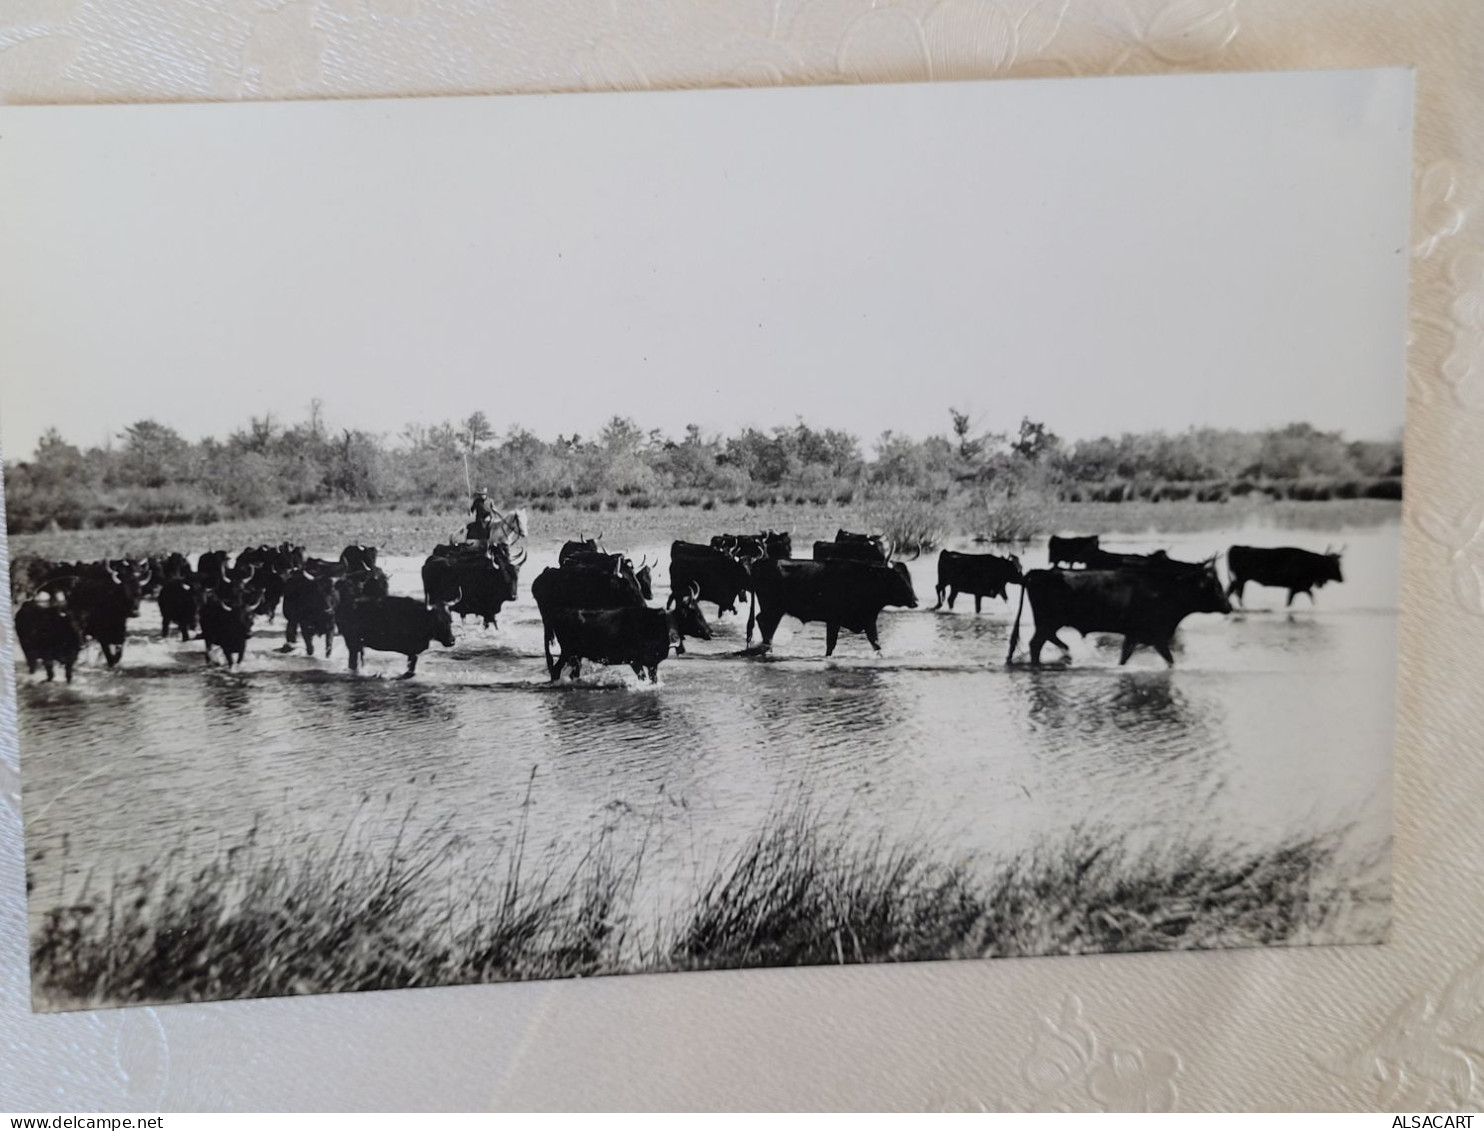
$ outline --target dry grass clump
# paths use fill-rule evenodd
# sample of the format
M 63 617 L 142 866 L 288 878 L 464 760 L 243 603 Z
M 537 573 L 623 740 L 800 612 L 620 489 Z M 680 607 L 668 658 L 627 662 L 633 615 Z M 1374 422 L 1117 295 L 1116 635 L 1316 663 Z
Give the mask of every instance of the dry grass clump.
M 775 816 L 666 920 L 638 934 L 629 929 L 644 852 L 618 862 L 605 836 L 573 863 L 528 855 L 523 824 L 499 865 L 451 883 L 446 863 L 461 845 L 441 829 L 381 856 L 343 845 L 327 859 L 303 853 L 292 863 L 252 845 L 184 873 L 176 855 L 114 887 L 106 901 L 76 903 L 47 912 L 32 942 L 33 993 L 44 1007 L 85 1008 L 102 1004 L 187 1001 L 649 971 L 1370 941 L 1384 937 L 1389 901 L 1384 848 L 1365 861 L 1343 851 L 1344 833 L 1294 839 L 1267 850 L 1223 851 L 1208 843 L 1136 849 L 1117 839 L 1085 833 L 989 869 L 942 856 L 929 845 L 855 839 L 805 804 Z
M 939 546 L 955 529 L 956 523 L 946 504 L 934 500 L 904 495 L 886 497 L 866 506 L 865 515 L 871 533 L 879 533 L 888 544 L 894 546 L 898 555 L 929 551 Z

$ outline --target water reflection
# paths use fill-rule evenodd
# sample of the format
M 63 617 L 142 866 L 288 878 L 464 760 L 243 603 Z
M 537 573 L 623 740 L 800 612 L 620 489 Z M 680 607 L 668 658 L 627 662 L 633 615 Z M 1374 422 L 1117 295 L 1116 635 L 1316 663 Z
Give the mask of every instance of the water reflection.
M 662 690 L 633 690 L 625 685 L 588 687 L 555 687 L 543 690 L 538 696 L 543 710 L 560 745 L 567 747 L 582 745 L 596 736 L 610 735 L 621 739 L 634 731 L 653 733 L 663 729 L 671 716 Z
M 1222 722 L 1222 712 L 1214 702 L 1195 704 L 1185 686 L 1173 672 L 1080 673 L 1057 669 L 1017 672 L 1011 683 L 1023 701 L 1029 726 L 1045 738 L 1047 749 L 1066 748 L 1074 744 L 1115 755 L 1133 740 L 1145 749 L 1181 753 L 1210 747 Z
M 245 678 L 231 674 L 213 675 L 205 680 L 205 693 L 204 702 L 208 725 L 232 727 L 239 724 L 249 715 L 253 702 L 251 685 Z
M 350 678 L 343 681 L 346 715 L 356 722 L 387 720 L 400 728 L 410 723 L 438 722 L 447 724 L 454 721 L 455 713 L 445 696 L 445 691 L 435 685 L 411 681 Z

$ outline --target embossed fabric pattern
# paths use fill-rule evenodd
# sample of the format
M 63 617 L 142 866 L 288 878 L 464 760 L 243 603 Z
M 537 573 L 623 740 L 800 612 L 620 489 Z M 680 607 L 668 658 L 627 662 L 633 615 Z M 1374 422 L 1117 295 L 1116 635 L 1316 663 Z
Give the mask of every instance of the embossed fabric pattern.
M 979 78 L 1416 64 L 1418 77 L 1396 815 L 1394 938 L 1386 946 L 790 970 L 460 988 L 39 1016 L 29 1013 L 13 653 L 6 585 L 0 598 L 0 1108 L 68 1110 L 871 1107 L 962 1110 L 1443 1109 L 1484 1105 L 1484 902 L 1477 898 L 1484 764 L 1478 756 L 1484 588 L 1484 93 L 1476 69 L 1484 44 L 1484 7 L 1473 0 L 1421 0 L 1405 5 L 1322 0 L 521 0 L 493 5 L 464 0 L 10 0 L 0 7 L 0 98 L 13 103 L 307 98 Z

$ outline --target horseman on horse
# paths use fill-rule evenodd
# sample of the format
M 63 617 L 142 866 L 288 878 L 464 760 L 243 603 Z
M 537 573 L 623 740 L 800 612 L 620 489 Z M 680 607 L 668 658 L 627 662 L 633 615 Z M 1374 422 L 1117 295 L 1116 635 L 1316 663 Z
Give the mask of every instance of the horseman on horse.
M 474 494 L 469 510 L 474 519 L 466 527 L 467 540 L 507 545 L 527 536 L 526 513 L 522 507 L 503 514 L 493 506 L 485 489 L 481 488 Z

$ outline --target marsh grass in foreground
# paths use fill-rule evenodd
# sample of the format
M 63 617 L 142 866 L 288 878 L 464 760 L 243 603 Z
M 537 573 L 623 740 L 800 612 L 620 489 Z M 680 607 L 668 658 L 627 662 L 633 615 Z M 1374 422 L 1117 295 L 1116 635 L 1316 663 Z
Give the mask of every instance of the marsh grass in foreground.
M 698 886 L 690 902 L 652 930 L 632 931 L 630 918 L 644 853 L 617 861 L 605 837 L 572 864 L 530 859 L 520 833 L 499 865 L 467 884 L 451 884 L 441 865 L 459 846 L 445 832 L 427 835 L 381 859 L 341 849 L 330 859 L 284 863 L 250 846 L 185 874 L 170 863 L 116 886 L 106 905 L 84 903 L 47 911 L 32 943 L 33 993 L 39 1008 L 57 1009 L 653 971 L 1267 945 L 1382 941 L 1390 906 L 1383 849 L 1364 861 L 1341 851 L 1342 834 L 1292 840 L 1268 851 L 1235 854 L 1204 845 L 1136 850 L 1086 835 L 981 872 L 966 861 L 944 862 L 925 849 L 878 840 L 862 843 L 833 832 L 806 806 L 778 816 Z

